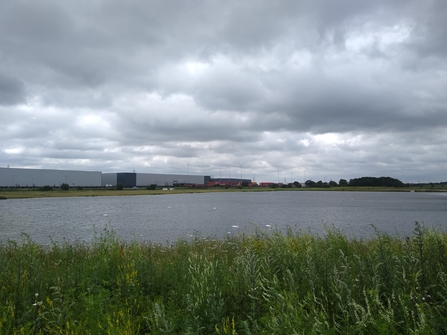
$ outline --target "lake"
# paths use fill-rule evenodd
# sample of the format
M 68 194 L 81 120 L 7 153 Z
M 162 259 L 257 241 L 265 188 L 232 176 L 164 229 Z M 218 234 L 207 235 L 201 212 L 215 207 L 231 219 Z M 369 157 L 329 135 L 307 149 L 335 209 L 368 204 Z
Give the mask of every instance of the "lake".
M 447 226 L 447 193 L 389 192 L 339 192 L 335 191 L 297 192 L 250 192 L 152 195 L 144 196 L 54 198 L 6 200 L 0 201 L 0 242 L 21 239 L 21 233 L 27 233 L 36 243 L 47 244 L 54 242 L 89 242 L 106 227 L 113 230 L 119 237 L 127 241 L 174 242 L 181 238 L 188 239 L 195 235 L 221 238 L 229 234 L 250 233 L 256 230 L 267 231 L 275 229 L 286 231 L 289 227 L 294 231 L 307 231 L 318 234 L 324 234 L 325 226 L 338 228 L 349 237 L 370 237 L 375 235 L 374 227 L 378 230 L 392 235 L 407 236 L 412 234 L 416 221 L 428 226 L 439 227 L 444 230 Z

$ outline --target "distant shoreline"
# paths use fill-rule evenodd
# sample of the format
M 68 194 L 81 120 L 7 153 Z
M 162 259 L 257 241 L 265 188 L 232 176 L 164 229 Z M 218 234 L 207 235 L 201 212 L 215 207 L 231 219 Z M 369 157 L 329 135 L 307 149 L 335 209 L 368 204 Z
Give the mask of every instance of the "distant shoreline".
M 228 189 L 215 187 L 211 188 L 178 188 L 171 190 L 155 189 L 157 190 L 148 190 L 144 188 L 136 189 L 125 189 L 121 190 L 100 188 L 86 188 L 81 190 L 77 189 L 63 190 L 56 188 L 50 191 L 41 191 L 37 189 L 4 188 L 0 190 L 0 200 L 15 199 L 40 198 L 69 197 L 87 197 L 110 196 L 127 196 L 150 195 L 179 194 L 209 193 L 226 192 L 277 192 L 282 191 L 286 192 L 335 191 L 360 192 L 447 192 L 447 186 L 429 187 L 373 187 L 351 186 L 341 187 L 320 188 L 269 188 L 253 187 L 241 188 L 233 187 Z

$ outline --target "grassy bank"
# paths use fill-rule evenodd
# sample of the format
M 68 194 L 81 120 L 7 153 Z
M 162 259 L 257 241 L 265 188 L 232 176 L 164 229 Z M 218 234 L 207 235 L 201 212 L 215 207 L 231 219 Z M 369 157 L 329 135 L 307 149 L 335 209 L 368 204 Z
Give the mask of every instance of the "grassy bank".
M 281 188 L 257 187 L 243 188 L 233 187 L 227 188 L 221 187 L 199 188 L 178 188 L 168 191 L 160 189 L 152 190 L 148 190 L 144 188 L 138 189 L 127 189 L 121 190 L 101 188 L 88 188 L 80 189 L 74 188 L 67 190 L 63 190 L 56 188 L 50 191 L 43 191 L 36 188 L 4 188 L 0 189 L 0 200 L 5 199 L 37 198 L 52 197 L 85 197 L 108 196 L 124 196 L 147 195 L 177 194 L 190 193 L 204 193 L 227 192 L 260 192 L 283 191 L 349 191 L 376 192 L 408 192 L 412 191 L 419 192 L 447 192 L 447 188 L 443 185 L 434 187 L 426 186 L 414 188 L 408 187 L 397 188 L 395 187 L 348 187 L 312 188 Z
M 398 238 L 380 233 L 374 238 L 366 240 L 349 239 L 336 230 L 328 231 L 325 238 L 305 233 L 259 233 L 249 236 L 229 237 L 223 240 L 196 237 L 191 241 L 180 240 L 172 245 L 122 243 L 111 231 L 104 231 L 91 245 L 71 244 L 42 247 L 25 236 L 22 243 L 9 242 L 0 246 L 0 334 L 443 334 L 447 333 L 447 234 L 416 225 L 414 233 L 410 238 Z
M 34 198 L 53 197 L 86 197 L 109 196 L 125 196 L 148 195 L 182 194 L 191 193 L 204 193 L 227 192 L 271 191 L 273 189 L 261 188 L 257 189 L 239 188 L 234 187 L 229 189 L 221 188 L 177 188 L 173 190 L 166 190 L 160 189 L 152 190 L 148 190 L 144 188 L 134 190 L 134 189 L 127 188 L 122 190 L 101 188 L 85 188 L 80 190 L 76 189 L 71 189 L 66 191 L 55 188 L 50 191 L 41 191 L 37 189 L 20 189 L 16 188 L 6 189 L 0 189 L 0 198 L 9 199 Z

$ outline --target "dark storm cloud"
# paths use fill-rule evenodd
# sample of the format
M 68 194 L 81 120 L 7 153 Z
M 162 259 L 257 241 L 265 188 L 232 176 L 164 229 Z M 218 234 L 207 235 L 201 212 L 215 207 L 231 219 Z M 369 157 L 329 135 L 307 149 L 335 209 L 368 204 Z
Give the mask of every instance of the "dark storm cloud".
M 447 138 L 447 39 L 447 4 L 443 0 L 421 1 L 263 1 L 107 1 L 67 3 L 53 0 L 35 1 L 20 0 L 14 2 L 0 1 L 0 164 L 5 165 L 63 168 L 72 167 L 112 170 L 182 171 L 188 166 L 204 173 L 244 165 L 246 169 L 266 178 L 277 173 L 321 176 L 327 173 L 338 177 L 350 171 L 348 178 L 367 174 L 417 179 L 435 175 L 439 179 L 446 179 L 443 169 Z
M 17 104 L 24 103 L 26 96 L 24 86 L 22 82 L 16 78 L 12 78 L 7 76 L 0 73 L 0 105 L 13 105 Z

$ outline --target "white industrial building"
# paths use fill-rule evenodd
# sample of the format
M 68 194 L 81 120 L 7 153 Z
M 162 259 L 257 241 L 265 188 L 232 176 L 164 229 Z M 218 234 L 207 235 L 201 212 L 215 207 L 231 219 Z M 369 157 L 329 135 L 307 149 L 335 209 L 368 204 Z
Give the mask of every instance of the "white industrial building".
M 0 187 L 27 187 L 54 186 L 59 187 L 62 183 L 66 183 L 71 187 L 81 186 L 82 187 L 101 187 L 101 171 L 84 171 L 62 170 L 38 169 L 14 168 L 0 168 Z
M 66 183 L 71 187 L 102 187 L 111 186 L 115 187 L 118 183 L 122 183 L 126 187 L 145 187 L 155 183 L 158 186 L 172 186 L 178 184 L 183 184 L 204 185 L 210 180 L 210 176 L 196 175 L 162 174 L 142 173 L 103 173 L 99 171 L 83 171 L 61 170 L 37 169 L 15 168 L 0 168 L 0 187 L 31 187 L 50 186 L 59 187 L 62 183 Z

